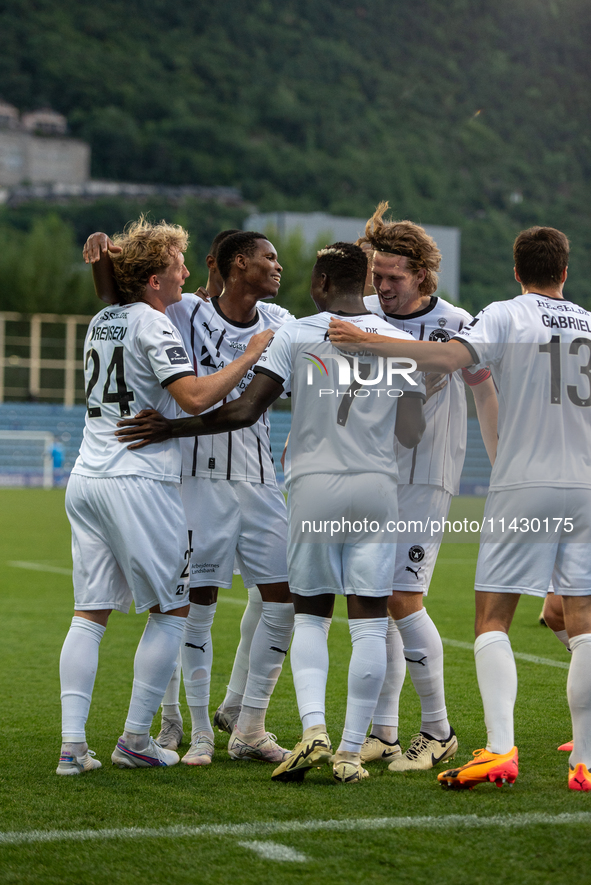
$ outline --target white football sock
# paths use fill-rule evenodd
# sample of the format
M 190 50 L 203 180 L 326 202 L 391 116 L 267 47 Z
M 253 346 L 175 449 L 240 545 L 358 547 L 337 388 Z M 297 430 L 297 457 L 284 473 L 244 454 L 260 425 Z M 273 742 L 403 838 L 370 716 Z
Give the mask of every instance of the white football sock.
M 248 589 L 248 602 L 243 615 L 240 626 L 240 642 L 237 649 L 226 695 L 221 705 L 223 709 L 228 710 L 229 708 L 241 706 L 248 676 L 250 651 L 253 637 L 262 613 L 262 598 L 258 587 Z
M 150 613 L 134 658 L 134 679 L 131 699 L 124 731 L 131 735 L 145 735 L 149 732 L 153 718 L 159 707 L 173 672 L 178 662 L 179 649 L 184 629 L 184 618 L 168 614 Z
M 396 621 L 404 645 L 404 654 L 413 685 L 421 701 L 421 731 L 438 740 L 445 740 L 451 732 L 446 710 L 443 673 L 443 648 L 440 636 L 435 625 L 425 609 L 422 609 Z
M 187 702 L 191 716 L 193 737 L 204 731 L 213 734 L 208 711 L 210 693 L 211 671 L 213 656 L 211 631 L 217 604 L 201 605 L 191 603 L 181 647 L 182 670 Z
M 568 634 L 565 629 L 558 631 L 553 631 L 555 636 L 561 641 L 570 653 L 571 650 Z
M 162 701 L 162 716 L 170 720 L 176 720 L 181 721 L 181 715 L 179 701 L 180 689 L 181 667 L 179 662 L 176 667 L 169 683 Z
M 488 737 L 486 749 L 493 753 L 502 754 L 508 753 L 514 747 L 514 724 L 513 719 L 514 707 L 517 691 L 517 673 L 509 636 L 501 631 L 489 631 L 476 638 L 474 645 L 474 651 L 478 684 L 483 703 L 485 723 Z
M 85 727 L 89 712 L 98 663 L 99 645 L 107 627 L 78 616 L 74 616 L 68 633 L 63 644 L 60 659 L 60 672 L 62 719 L 62 741 L 70 743 L 85 743 Z
M 388 617 L 368 619 L 349 619 L 349 627 L 352 643 L 352 653 L 349 667 L 347 704 L 345 722 L 339 750 L 358 753 L 365 739 L 383 683 L 386 671 L 386 637 L 388 626 Z
M 244 735 L 253 735 L 264 731 L 265 714 L 269 701 L 282 669 L 283 663 L 288 652 L 294 626 L 294 603 L 276 603 L 263 601 L 261 618 L 253 636 L 250 654 L 249 672 L 240 714 L 236 727 Z
M 406 662 L 404 656 L 402 639 L 393 619 L 389 616 L 386 640 L 386 657 L 387 663 L 384 681 L 373 716 L 371 734 L 389 743 L 394 743 L 398 738 L 399 710 L 399 703 L 400 695 L 406 674 Z
M 304 730 L 316 725 L 325 725 L 325 697 L 329 663 L 327 640 L 331 619 L 307 614 L 294 614 L 294 633 L 290 655 L 293 678 L 299 712 Z
M 573 750 L 569 760 L 572 767 L 581 762 L 591 771 L 591 633 L 577 635 L 570 640 L 572 654 L 567 683 L 567 696 L 572 719 L 573 733 Z

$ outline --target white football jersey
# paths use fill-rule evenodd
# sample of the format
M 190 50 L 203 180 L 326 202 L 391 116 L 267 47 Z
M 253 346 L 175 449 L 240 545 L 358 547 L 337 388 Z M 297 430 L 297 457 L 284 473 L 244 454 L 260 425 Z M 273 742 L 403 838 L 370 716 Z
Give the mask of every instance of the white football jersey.
M 424 409 L 426 428 L 420 443 L 410 450 L 396 443 L 396 454 L 399 470 L 399 483 L 404 484 L 427 484 L 442 488 L 454 495 L 459 493 L 460 479 L 466 451 L 467 423 L 466 395 L 461 370 L 450 375 L 444 388 L 429 398 Z M 414 339 L 446 342 L 473 319 L 466 310 L 433 295 L 427 307 L 408 316 L 386 315 L 382 310 L 377 293 L 364 299 L 367 309 L 386 320 L 392 326 L 410 334 Z M 470 379 L 465 371 L 464 376 L 469 383 L 477 384 L 489 377 L 489 371 L 476 371 Z
M 498 389 L 499 409 L 497 457 L 491 475 L 490 490 L 542 486 L 591 488 L 591 313 L 571 302 L 529 293 L 505 302 L 496 302 L 483 309 L 455 338 L 468 347 L 476 365 L 489 364 Z
M 72 472 L 88 476 L 102 477 L 125 475 L 137 475 L 159 480 L 179 482 L 181 461 L 179 440 L 172 440 L 143 449 L 131 451 L 114 436 L 117 422 L 147 408 L 156 409 L 168 418 L 177 418 L 182 412 L 166 389 L 167 385 L 182 377 L 194 374 L 180 335 L 167 317 L 144 302 L 110 307 L 97 314 L 90 323 L 84 344 L 84 367 L 87 408 L 84 433 L 79 455 Z
M 280 306 L 258 302 L 255 319 L 247 324 L 238 323 L 225 317 L 218 305 L 218 299 L 214 298 L 207 302 L 192 294 L 183 294 L 182 300 L 167 309 L 167 315 L 180 332 L 197 376 L 209 375 L 223 368 L 244 352 L 252 335 L 267 329 L 277 329 L 294 316 Z M 269 416 L 266 410 L 253 426 L 227 433 L 182 439 L 182 471 L 184 475 L 272 484 L 276 484 L 275 468 L 271 452 Z M 239 383 L 222 402 L 226 402 L 239 398 L 254 376 L 250 369 Z
M 398 399 L 403 394 L 425 397 L 421 373 L 415 372 L 410 379 L 399 373 L 395 360 L 366 353 L 352 356 L 339 350 L 328 341 L 328 325 L 334 313 L 323 312 L 317 315 L 287 323 L 277 333 L 255 367 L 255 372 L 263 372 L 283 385 L 284 389 L 292 392 L 292 426 L 285 463 L 287 484 L 300 476 L 318 473 L 385 473 L 396 478 L 398 474 L 394 449 L 394 432 Z M 371 314 L 350 316 L 340 313 L 341 317 L 367 331 L 407 339 L 411 337 L 403 332 L 394 332 L 386 322 Z

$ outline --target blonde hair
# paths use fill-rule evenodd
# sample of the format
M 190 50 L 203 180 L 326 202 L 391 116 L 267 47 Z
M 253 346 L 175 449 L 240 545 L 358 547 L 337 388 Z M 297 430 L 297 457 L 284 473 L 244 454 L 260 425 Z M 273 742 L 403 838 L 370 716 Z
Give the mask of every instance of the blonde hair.
M 165 271 L 178 254 L 186 250 L 189 239 L 188 233 L 179 225 L 168 224 L 165 220 L 153 225 L 142 215 L 139 219 L 126 225 L 124 232 L 113 237 L 113 242 L 122 248 L 122 253 L 111 254 L 116 282 L 122 297 L 122 303 L 129 303 L 141 301 L 150 276 Z
M 413 274 L 424 268 L 426 275 L 419 287 L 420 295 L 431 295 L 436 291 L 438 283 L 437 272 L 440 266 L 441 254 L 433 238 L 429 236 L 423 228 L 409 220 L 395 221 L 384 219 L 384 214 L 389 208 L 388 201 L 381 201 L 367 223 L 365 229 L 365 235 L 357 241 L 358 245 L 369 244 L 374 251 L 395 254 L 408 259 L 408 268 Z

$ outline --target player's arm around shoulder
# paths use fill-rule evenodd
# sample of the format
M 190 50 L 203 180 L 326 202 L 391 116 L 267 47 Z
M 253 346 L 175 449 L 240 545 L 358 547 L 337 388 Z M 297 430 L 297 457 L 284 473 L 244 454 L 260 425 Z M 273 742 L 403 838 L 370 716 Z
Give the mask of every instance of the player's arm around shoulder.
M 273 336 L 273 331 L 268 329 L 252 336 L 243 354 L 238 357 L 222 369 L 208 376 L 197 377 L 193 375 L 182 377 L 168 385 L 168 390 L 182 409 L 189 414 L 196 416 L 218 403 L 232 391 L 252 366 L 257 362 Z
M 361 347 L 377 355 L 413 359 L 417 364 L 418 370 L 447 374 L 465 366 L 471 365 L 474 361 L 473 356 L 463 344 L 453 338 L 443 348 L 439 342 L 419 341 L 400 339 L 382 334 L 378 335 L 360 330 L 351 323 L 333 317 L 329 327 L 329 337 L 332 343 L 340 348 L 353 350 Z

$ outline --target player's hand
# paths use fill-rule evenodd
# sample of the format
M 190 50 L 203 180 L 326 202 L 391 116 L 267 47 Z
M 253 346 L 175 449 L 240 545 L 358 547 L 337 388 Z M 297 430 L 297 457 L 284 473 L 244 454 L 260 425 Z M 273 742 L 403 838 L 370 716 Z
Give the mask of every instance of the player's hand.
M 353 352 L 359 348 L 359 345 L 366 344 L 369 339 L 368 334 L 363 331 L 351 323 L 340 320 L 333 317 L 330 322 L 328 332 L 328 336 L 332 344 L 342 349 Z
M 142 448 L 149 444 L 162 442 L 172 438 L 171 422 L 162 416 L 158 411 L 151 409 L 141 410 L 134 418 L 121 420 L 117 425 L 121 430 L 114 431 L 120 443 L 134 443 L 126 447 L 131 450 Z
M 197 289 L 194 294 L 198 297 L 204 301 L 209 302 L 211 297 L 206 288 L 202 286 Z
M 426 401 L 430 400 L 430 397 L 444 388 L 448 382 L 448 377 L 446 374 L 432 373 L 425 373 L 424 377 L 426 390 Z
M 114 244 L 106 234 L 101 232 L 96 232 L 89 236 L 83 248 L 83 256 L 86 263 L 96 263 L 101 258 L 101 254 L 109 252 L 116 254 L 121 252 L 122 248 Z
M 254 365 L 262 354 L 273 337 L 275 333 L 270 329 L 268 329 L 252 336 L 243 354 L 251 359 L 251 365 Z

